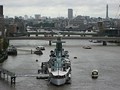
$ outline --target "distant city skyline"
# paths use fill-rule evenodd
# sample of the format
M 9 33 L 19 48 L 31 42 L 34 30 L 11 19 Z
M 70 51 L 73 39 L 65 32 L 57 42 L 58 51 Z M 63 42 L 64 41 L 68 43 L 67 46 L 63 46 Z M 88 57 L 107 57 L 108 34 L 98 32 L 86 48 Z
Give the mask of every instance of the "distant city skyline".
M 36 14 L 40 14 L 41 16 L 54 17 L 68 17 L 68 10 L 69 8 L 73 9 L 73 15 L 74 17 L 78 15 L 94 17 L 100 17 L 105 18 L 106 16 L 106 6 L 108 3 L 109 9 L 109 17 L 112 18 L 120 18 L 120 1 L 118 0 L 93 0 L 95 1 L 87 0 L 2 0 L 0 3 L 0 5 L 3 5 L 4 11 L 4 16 L 14 17 L 15 16 L 22 16 L 26 15 L 35 17 L 33 16 Z

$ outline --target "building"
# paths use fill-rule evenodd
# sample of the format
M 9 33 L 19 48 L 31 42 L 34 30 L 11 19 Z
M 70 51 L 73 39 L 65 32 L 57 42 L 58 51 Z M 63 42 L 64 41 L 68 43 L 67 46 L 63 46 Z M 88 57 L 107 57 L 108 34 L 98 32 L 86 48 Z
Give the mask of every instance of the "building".
M 68 18 L 69 20 L 73 19 L 73 9 L 68 9 Z
M 14 35 L 12 34 L 17 32 L 17 25 L 15 24 L 9 24 L 7 34 L 7 36 L 12 36 Z
M 28 15 L 24 15 L 24 20 L 28 20 Z
M 0 15 L 3 16 L 3 5 L 0 5 Z
M 85 18 L 85 16 L 78 15 L 78 16 L 71 20 L 70 19 L 69 25 L 71 25 L 75 27 L 79 27 L 80 30 L 85 30 L 86 29 L 86 25 L 85 25 L 87 22 Z
M 106 6 L 106 19 L 108 20 L 109 19 L 108 12 L 108 3 Z
M 17 31 L 15 32 L 19 33 L 23 33 L 26 32 L 26 29 L 24 20 L 17 17 L 14 19 L 14 24 L 16 25 Z
M 35 14 L 35 19 L 37 20 L 41 19 L 41 15 L 39 14 Z
M 4 20 L 3 9 L 3 5 L 0 5 L 0 36 L 4 36 Z

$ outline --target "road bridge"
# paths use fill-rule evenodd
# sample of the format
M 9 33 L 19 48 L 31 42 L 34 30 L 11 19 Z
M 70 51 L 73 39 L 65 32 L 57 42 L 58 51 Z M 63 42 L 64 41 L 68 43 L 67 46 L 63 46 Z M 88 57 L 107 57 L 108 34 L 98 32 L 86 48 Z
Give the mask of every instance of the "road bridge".
M 75 39 L 84 40 L 96 40 L 104 42 L 103 43 L 103 45 L 107 45 L 107 43 L 105 42 L 109 41 L 113 41 L 120 42 L 120 37 L 79 37 L 75 36 L 67 37 L 62 36 L 61 35 L 62 39 L 66 39 L 77 40 Z M 51 45 L 53 40 L 56 40 L 57 36 L 49 37 L 40 36 L 36 37 L 7 37 L 7 39 L 12 40 L 48 40 L 49 41 L 49 45 Z
M 41 32 L 31 32 L 17 33 L 13 33 L 14 36 L 24 35 L 27 36 L 34 35 L 38 36 L 38 35 L 51 36 L 58 35 L 59 34 L 64 36 L 69 35 L 67 36 L 74 35 L 84 36 L 87 35 L 97 35 L 97 32 L 82 32 L 68 31 L 58 31 L 54 32 L 50 31 L 45 31 Z
M 73 39 L 86 40 L 95 40 L 108 41 L 120 41 L 120 37 L 78 37 L 74 36 L 68 37 L 63 37 L 61 36 L 62 39 L 70 39 L 75 40 Z M 37 36 L 39 37 L 7 37 L 7 39 L 12 40 L 54 40 L 58 37 L 57 36 L 51 37 Z

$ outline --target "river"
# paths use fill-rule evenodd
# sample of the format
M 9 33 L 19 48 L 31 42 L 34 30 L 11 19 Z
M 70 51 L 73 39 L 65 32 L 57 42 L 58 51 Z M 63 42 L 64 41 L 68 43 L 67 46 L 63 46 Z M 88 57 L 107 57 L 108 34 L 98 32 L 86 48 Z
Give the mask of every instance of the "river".
M 108 43 L 108 45 L 106 46 L 102 46 L 102 43 L 93 43 L 86 40 L 65 40 L 66 42 L 67 43 L 63 44 L 64 49 L 69 51 L 70 58 L 72 66 L 72 83 L 61 86 L 55 86 L 51 84 L 46 80 L 39 80 L 34 77 L 17 77 L 15 86 L 11 86 L 10 83 L 0 79 L 0 90 L 120 90 L 120 46 L 116 46 L 118 45 Z M 53 45 L 51 46 L 48 45 L 48 41 L 40 40 L 11 40 L 10 43 L 11 45 L 15 45 L 17 47 L 18 51 L 18 55 L 16 56 L 9 56 L 7 60 L 3 63 L 2 67 L 6 69 L 16 73 L 17 74 L 34 74 L 38 72 L 36 71 L 40 68 L 41 62 L 46 61 L 50 60 L 49 59 L 50 50 L 52 50 L 55 48 L 55 44 L 51 44 Z M 45 51 L 43 51 L 43 55 L 39 55 L 31 54 L 30 50 L 40 45 L 45 46 Z M 99 75 L 98 79 L 94 80 L 91 77 L 91 73 L 93 69 L 97 69 L 99 71 Z M 92 49 L 87 49 L 81 48 L 85 45 L 88 45 L 92 47 Z M 36 63 L 36 58 L 39 61 L 37 62 Z M 77 57 L 77 59 L 74 59 L 74 57 Z

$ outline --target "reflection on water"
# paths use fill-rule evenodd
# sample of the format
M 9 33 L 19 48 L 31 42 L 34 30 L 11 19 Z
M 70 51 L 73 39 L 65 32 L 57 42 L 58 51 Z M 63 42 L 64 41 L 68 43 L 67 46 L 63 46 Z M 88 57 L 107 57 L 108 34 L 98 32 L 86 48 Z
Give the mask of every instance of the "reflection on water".
M 88 41 L 84 40 L 65 40 L 66 42 L 67 43 L 63 44 L 64 49 L 69 51 L 70 57 L 70 59 L 72 63 L 72 84 L 64 85 L 59 87 L 49 84 L 49 82 L 45 80 L 38 80 L 34 77 L 17 77 L 17 82 L 15 87 L 11 87 L 7 82 L 0 80 L 0 90 L 119 90 L 120 88 L 120 54 L 119 56 L 120 51 L 120 47 L 109 43 L 108 46 L 102 46 L 102 44 L 101 43 L 97 44 L 98 43 L 92 43 Z M 38 40 L 22 40 L 16 41 L 18 40 L 16 40 L 10 41 L 10 44 L 16 46 L 18 50 L 18 55 L 16 56 L 9 56 L 7 60 L 3 63 L 3 68 L 4 68 L 16 73 L 17 74 L 33 74 L 37 73 L 37 69 L 41 67 L 40 66 L 41 62 L 46 61 L 48 61 L 49 57 L 50 50 L 54 49 L 55 48 L 55 44 L 51 44 L 53 45 L 51 46 L 48 45 L 48 41 Z M 31 54 L 30 50 L 35 48 L 40 45 L 41 45 L 45 46 L 46 50 L 44 52 L 43 50 L 43 55 L 39 55 Z M 100 74 L 100 75 L 97 80 L 92 80 L 90 76 L 91 72 L 94 69 L 98 69 Z M 93 48 L 91 49 L 87 49 L 81 48 L 85 45 L 89 45 Z M 25 49 L 22 51 L 18 49 L 20 49 Z M 77 59 L 74 59 L 74 57 L 77 57 Z M 38 59 L 38 62 L 36 62 L 36 59 Z

